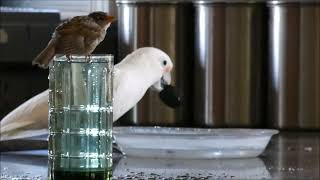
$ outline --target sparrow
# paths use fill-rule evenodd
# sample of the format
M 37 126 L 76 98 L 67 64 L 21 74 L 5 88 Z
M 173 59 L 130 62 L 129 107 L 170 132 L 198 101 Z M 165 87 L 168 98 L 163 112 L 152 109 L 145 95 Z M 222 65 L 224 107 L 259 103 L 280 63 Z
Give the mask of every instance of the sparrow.
M 81 55 L 85 55 L 86 57 L 90 57 L 90 55 L 99 43 L 104 40 L 106 34 L 106 30 L 110 27 L 111 23 L 115 20 L 115 17 L 111 16 L 104 12 L 97 11 L 93 12 L 86 16 L 77 16 L 60 24 L 55 30 L 52 35 L 51 39 L 43 51 L 33 60 L 32 65 L 38 65 L 43 68 L 47 68 L 48 65 L 56 54 L 66 55 L 66 57 L 70 60 L 72 54 Z
M 146 47 L 140 48 L 128 55 L 119 63 L 114 66 L 113 85 L 113 121 L 117 120 L 139 102 L 148 89 L 159 93 L 163 92 L 161 99 L 169 106 L 176 106 L 180 98 L 175 96 L 168 87 L 171 83 L 171 76 L 173 67 L 173 63 L 169 56 L 166 53 L 159 49 L 151 47 Z M 48 133 L 48 113 L 49 109 L 48 105 L 49 95 L 49 90 L 45 90 L 45 91 L 33 97 L 21 105 L 11 112 L 0 121 L 0 140 L 5 140 L 42 135 Z M 85 95 L 83 98 L 86 99 Z

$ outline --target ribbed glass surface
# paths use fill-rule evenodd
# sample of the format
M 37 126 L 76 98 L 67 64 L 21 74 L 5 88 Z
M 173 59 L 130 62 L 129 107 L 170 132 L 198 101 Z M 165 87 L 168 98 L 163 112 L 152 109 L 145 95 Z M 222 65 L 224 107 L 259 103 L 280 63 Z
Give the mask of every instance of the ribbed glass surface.
M 112 167 L 112 90 L 113 55 L 102 55 L 96 56 L 92 55 L 89 62 L 84 56 L 73 56 L 71 61 L 67 60 L 64 56 L 60 58 L 56 57 L 50 67 L 49 80 L 49 149 L 50 171 L 67 173 L 74 172 L 80 172 L 78 173 L 88 172 L 92 173 L 96 172 L 101 173 L 110 171 Z

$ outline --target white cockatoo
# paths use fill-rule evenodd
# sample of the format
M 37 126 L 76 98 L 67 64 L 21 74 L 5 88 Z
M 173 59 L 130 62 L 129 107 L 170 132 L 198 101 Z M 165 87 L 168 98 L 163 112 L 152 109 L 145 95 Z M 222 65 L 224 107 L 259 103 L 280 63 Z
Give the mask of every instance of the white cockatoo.
M 119 63 L 114 68 L 114 82 L 113 93 L 114 97 L 113 108 L 113 120 L 116 121 L 118 119 L 129 110 L 136 105 L 150 87 L 154 90 L 160 92 L 162 91 L 165 85 L 169 85 L 171 82 L 171 72 L 173 67 L 173 63 L 168 55 L 159 49 L 150 47 L 144 47 L 136 50 L 127 56 Z M 49 90 L 47 90 L 30 99 L 18 107 L 2 119 L 0 123 L 1 132 L 1 140 L 7 140 L 27 137 L 41 135 L 48 133 L 48 100 Z

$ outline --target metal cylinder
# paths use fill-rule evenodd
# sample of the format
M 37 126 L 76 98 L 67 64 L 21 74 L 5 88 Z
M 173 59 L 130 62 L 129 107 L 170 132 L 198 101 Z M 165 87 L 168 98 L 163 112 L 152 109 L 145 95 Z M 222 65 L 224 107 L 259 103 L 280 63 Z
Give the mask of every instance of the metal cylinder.
M 116 0 L 109 0 L 104 2 L 106 2 L 106 9 L 105 11 L 112 15 L 116 16 L 117 15 L 117 11 Z
M 175 110 L 168 107 L 161 102 L 156 92 L 148 91 L 136 107 L 120 119 L 120 125 L 155 125 L 178 126 L 190 126 L 192 117 L 191 100 L 192 79 L 191 72 L 192 64 L 193 24 L 192 4 L 181 1 L 173 0 L 166 0 L 162 1 L 156 0 L 117 0 L 118 10 L 118 21 L 119 59 L 123 59 L 128 54 L 140 47 L 150 46 L 159 48 L 168 54 L 173 61 L 174 67 L 172 78 L 172 83 L 176 86 L 178 93 L 182 98 L 183 102 L 182 106 Z
M 263 122 L 263 110 L 265 89 L 264 70 L 263 68 L 266 58 L 265 50 L 267 46 L 266 40 L 267 28 L 266 4 L 243 1 L 195 1 L 195 50 L 194 83 L 194 118 L 197 125 L 209 127 L 260 127 Z
M 316 3 L 311 1 L 307 2 L 303 1 L 299 2 L 274 1 L 269 2 L 270 14 L 270 22 L 269 31 L 270 35 L 269 48 L 269 89 L 268 118 L 269 126 L 274 128 L 289 129 L 320 129 L 320 2 Z

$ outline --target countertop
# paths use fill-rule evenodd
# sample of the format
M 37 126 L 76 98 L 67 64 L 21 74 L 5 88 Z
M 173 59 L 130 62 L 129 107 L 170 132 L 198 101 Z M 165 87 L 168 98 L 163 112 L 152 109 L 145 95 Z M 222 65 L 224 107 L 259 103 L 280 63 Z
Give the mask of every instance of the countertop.
M 118 154 L 114 154 L 113 179 L 304 179 L 316 180 L 320 179 L 320 132 L 281 132 L 280 134 L 273 136 L 264 153 L 259 158 L 241 159 L 224 159 L 202 160 L 185 160 L 163 159 L 148 159 L 123 157 Z M 0 180 L 13 179 L 46 179 L 47 175 L 47 150 L 35 150 L 33 151 L 26 151 L 5 153 L 1 153 L 1 160 L 0 165 L 1 175 Z

